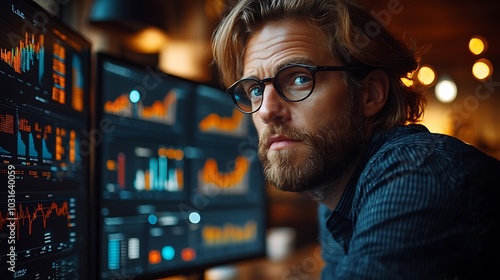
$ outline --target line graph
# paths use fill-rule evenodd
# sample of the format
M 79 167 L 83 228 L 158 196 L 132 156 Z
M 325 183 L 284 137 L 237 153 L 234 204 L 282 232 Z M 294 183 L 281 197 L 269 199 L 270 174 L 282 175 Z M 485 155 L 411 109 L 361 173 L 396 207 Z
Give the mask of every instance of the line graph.
M 203 242 L 205 246 L 219 246 L 233 244 L 239 244 L 252 242 L 256 239 L 257 235 L 257 222 L 253 220 L 249 220 L 243 225 L 235 224 L 228 222 L 221 226 L 215 225 L 205 225 L 202 230 L 202 234 Z
M 225 135 L 238 136 L 245 135 L 247 132 L 246 126 L 242 124 L 244 120 L 244 115 L 236 109 L 234 109 L 230 117 L 223 117 L 215 113 L 210 113 L 199 122 L 198 127 L 200 132 L 206 133 L 225 134 Z
M 248 175 L 250 167 L 250 162 L 245 156 L 237 156 L 234 162 L 234 169 L 226 172 L 220 170 L 216 159 L 212 158 L 208 158 L 205 162 L 203 168 L 198 173 L 198 186 L 201 191 L 209 193 L 214 188 L 225 193 L 236 193 L 240 194 L 246 192 L 248 188 Z
M 39 201 L 35 206 L 31 206 L 21 203 L 19 203 L 16 208 L 14 218 L 16 221 L 16 227 L 17 239 L 20 239 L 21 235 L 21 229 L 26 228 L 28 236 L 34 234 L 34 228 L 37 233 L 48 228 L 49 220 L 58 224 L 65 223 L 68 229 L 74 226 L 74 210 L 69 206 L 74 204 L 74 198 L 73 201 L 62 201 L 58 202 L 54 201 L 45 203 Z M 8 222 L 7 215 L 0 211 L 0 230 L 4 230 Z
M 145 101 L 141 99 L 140 92 L 132 90 L 130 93 L 123 93 L 113 100 L 109 100 L 104 103 L 104 110 L 106 113 L 124 117 L 137 119 L 157 123 L 172 125 L 176 119 L 177 96 L 175 90 L 172 90 L 165 94 L 163 98 L 158 100 L 154 100 L 151 104 L 147 105 Z
M 82 151 L 82 140 L 86 141 L 90 127 L 89 86 L 91 73 L 90 64 L 91 57 L 90 42 L 72 30 L 64 23 L 46 15 L 38 4 L 29 1 L 3 0 L 0 4 L 0 83 L 2 89 L 0 108 L 0 181 L 9 182 L 9 190 L 4 183 L 0 205 L 0 261 L 0 279 L 88 279 L 90 275 L 85 268 L 90 252 L 84 248 L 90 239 L 88 213 L 91 206 L 88 199 L 90 183 L 88 177 L 90 168 L 87 153 Z M 7 265 L 12 274 L 7 275 Z M 71 47 L 69 41 L 76 42 Z M 55 30 L 61 30 L 58 35 Z M 12 262 L 7 264 L 7 258 Z

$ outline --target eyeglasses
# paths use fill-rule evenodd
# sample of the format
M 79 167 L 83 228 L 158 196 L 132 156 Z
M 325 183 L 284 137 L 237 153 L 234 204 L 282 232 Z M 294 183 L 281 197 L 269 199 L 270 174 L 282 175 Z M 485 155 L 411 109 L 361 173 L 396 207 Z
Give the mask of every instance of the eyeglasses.
M 315 73 L 321 71 L 366 71 L 367 74 L 373 68 L 367 67 L 337 66 L 314 66 L 298 64 L 292 64 L 284 67 L 279 70 L 274 77 L 265 78 L 261 80 L 253 78 L 245 78 L 236 82 L 225 91 L 231 95 L 233 102 L 240 111 L 247 114 L 251 114 L 259 110 L 263 102 L 263 95 L 266 83 L 271 83 L 281 98 L 290 102 L 298 102 L 304 100 L 310 96 L 314 89 L 315 85 Z

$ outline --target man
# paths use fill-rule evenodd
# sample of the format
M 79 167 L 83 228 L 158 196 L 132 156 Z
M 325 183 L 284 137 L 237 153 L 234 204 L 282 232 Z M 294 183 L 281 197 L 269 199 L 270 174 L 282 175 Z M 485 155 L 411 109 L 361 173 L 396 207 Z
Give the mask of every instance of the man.
M 214 58 L 228 92 L 240 111 L 251 114 L 259 135 L 259 155 L 268 180 L 283 191 L 308 192 L 320 202 L 321 242 L 326 265 L 322 273 L 323 279 L 500 279 L 499 212 L 500 162 L 452 137 L 430 133 L 425 127 L 415 124 L 422 115 L 425 102 L 424 93 L 401 84 L 400 79 L 417 68 L 416 52 L 392 36 L 362 7 L 347 0 L 241 0 L 225 17 L 214 34 L 213 48 Z

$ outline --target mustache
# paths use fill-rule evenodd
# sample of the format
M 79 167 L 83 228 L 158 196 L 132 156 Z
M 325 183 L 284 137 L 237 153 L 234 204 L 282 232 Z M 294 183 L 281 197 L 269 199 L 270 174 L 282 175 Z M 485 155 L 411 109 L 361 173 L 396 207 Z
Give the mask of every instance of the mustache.
M 275 125 L 269 125 L 265 127 L 259 141 L 262 145 L 267 142 L 268 138 L 274 135 L 282 135 L 293 140 L 299 140 L 308 143 L 312 136 L 311 134 L 304 130 L 292 128 L 281 124 L 277 124 Z

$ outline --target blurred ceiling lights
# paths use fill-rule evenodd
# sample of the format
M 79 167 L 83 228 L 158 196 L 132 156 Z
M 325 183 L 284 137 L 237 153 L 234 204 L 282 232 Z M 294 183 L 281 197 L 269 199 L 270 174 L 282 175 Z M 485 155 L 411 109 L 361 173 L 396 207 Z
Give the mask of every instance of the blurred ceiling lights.
M 142 53 L 158 53 L 161 49 L 167 42 L 168 38 L 167 34 L 158 28 L 154 27 L 148 27 L 126 37 L 125 41 L 131 50 Z
M 159 54 L 158 59 L 159 68 L 163 71 L 183 77 L 203 81 L 209 80 L 211 72 L 208 66 L 211 59 L 209 48 L 211 35 L 221 16 L 225 7 L 223 0 L 109 0 L 93 0 L 89 16 L 90 23 L 110 32 L 122 32 L 123 48 L 142 54 Z
M 123 47 L 138 53 L 150 54 L 159 53 L 159 65 L 162 70 L 181 76 L 203 80 L 209 79 L 207 69 L 199 70 L 210 61 L 209 47 L 210 37 L 225 8 L 225 0 L 93 0 L 89 16 L 89 22 L 110 32 L 117 30 L 125 33 Z M 411 86 L 416 82 L 427 87 L 433 86 L 438 78 L 435 68 L 429 65 L 423 65 L 414 73 L 410 73 L 407 78 L 402 78 L 402 82 L 407 86 Z M 472 74 L 477 80 L 482 81 L 490 77 L 493 72 L 493 65 L 487 58 L 478 58 L 472 67 Z M 488 50 L 488 42 L 483 36 L 475 35 L 469 40 L 468 47 L 472 55 L 482 55 Z
M 455 100 L 457 96 L 457 86 L 450 76 L 443 75 L 438 80 L 435 86 L 435 95 L 438 100 L 444 103 L 449 103 Z M 481 58 L 476 60 L 472 67 L 472 73 L 475 78 L 480 81 L 483 81 L 492 76 L 493 70 L 493 65 L 489 59 Z M 436 79 L 436 72 L 432 66 L 428 65 L 422 65 L 417 71 L 417 78 L 421 85 L 428 86 L 432 86 Z M 483 54 L 487 50 L 488 44 L 486 39 L 480 36 L 473 36 L 469 42 L 469 50 L 475 55 Z M 408 78 L 401 78 L 402 82 L 407 86 L 411 86 L 413 83 L 412 77 L 413 73 L 409 73 Z
M 484 58 L 480 58 L 473 64 L 472 69 L 472 73 L 475 78 L 481 81 L 487 79 L 492 75 L 493 71 L 493 65 L 490 60 Z M 484 37 L 478 36 L 473 36 L 469 42 L 469 49 L 473 54 L 478 55 L 482 54 L 487 50 L 488 46 L 488 42 Z

